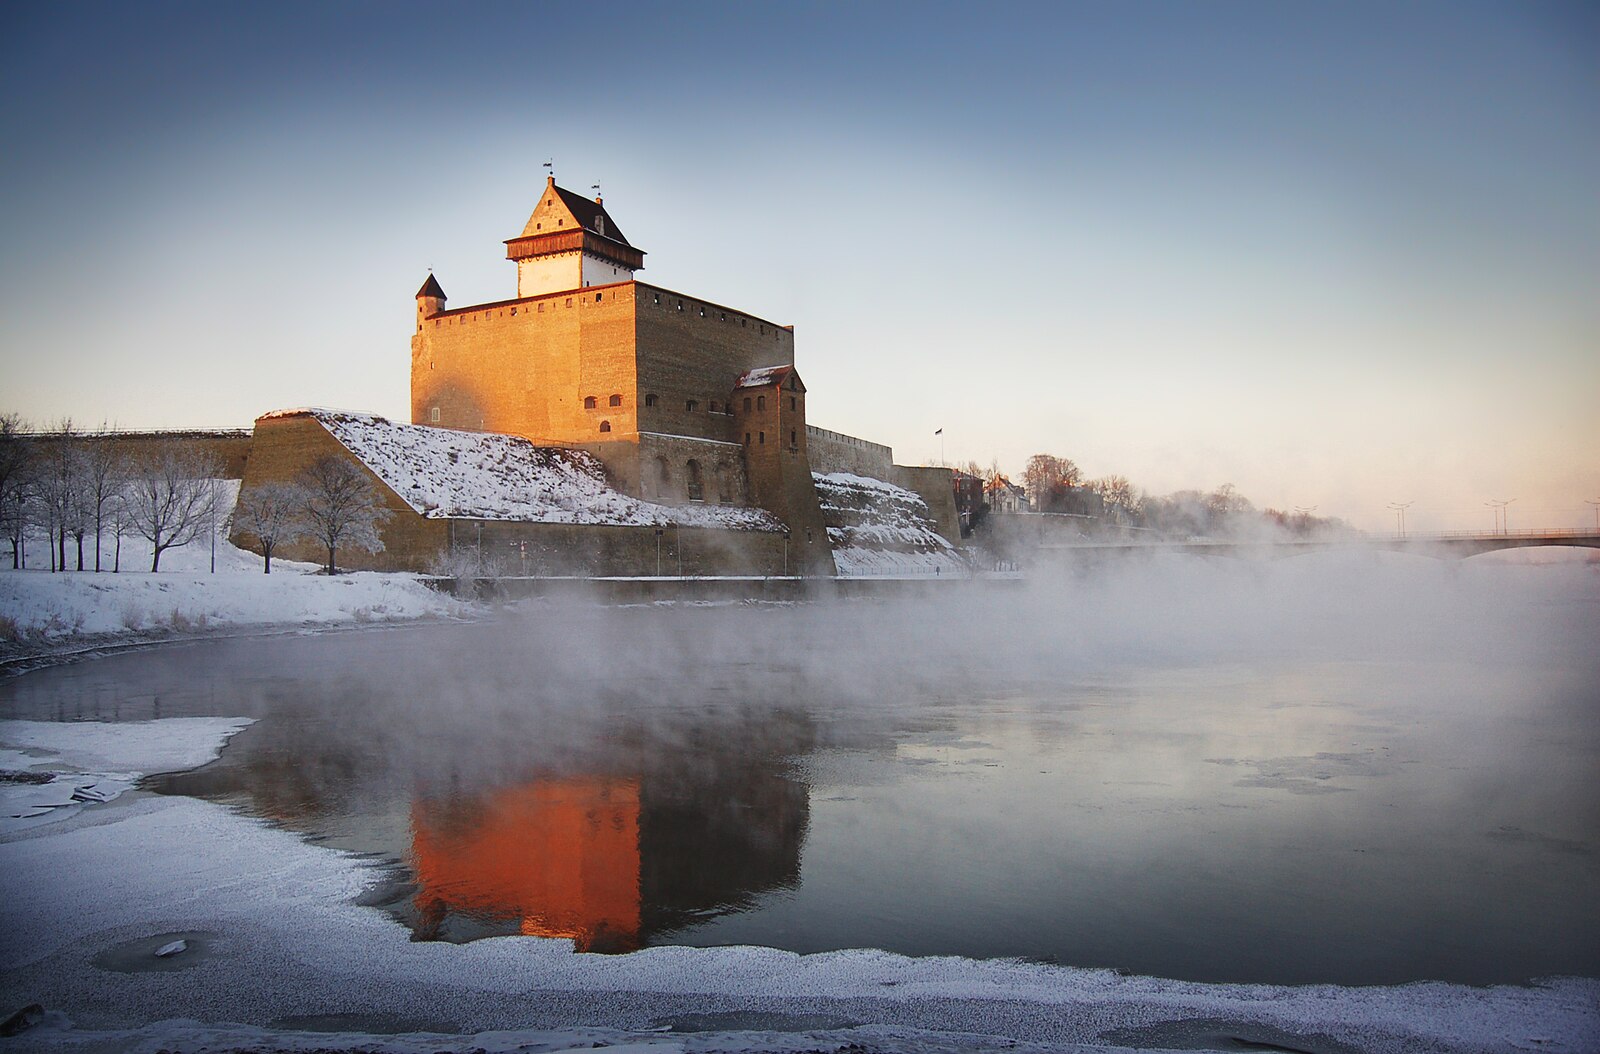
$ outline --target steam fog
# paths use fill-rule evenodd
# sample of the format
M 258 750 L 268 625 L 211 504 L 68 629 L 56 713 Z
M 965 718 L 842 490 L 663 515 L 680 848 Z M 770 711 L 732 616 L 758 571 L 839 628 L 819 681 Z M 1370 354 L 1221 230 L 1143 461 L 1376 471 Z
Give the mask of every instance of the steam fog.
M 155 781 L 159 790 L 219 799 L 327 844 L 373 855 L 390 877 L 369 899 L 429 940 L 558 931 L 527 902 L 496 906 L 488 893 L 460 888 L 462 855 L 557 800 L 608 820 L 637 857 L 633 907 L 607 907 L 606 934 L 579 937 L 601 952 L 659 943 L 766 944 L 807 952 L 868 945 L 917 954 L 1032 957 L 1202 980 L 1366 983 L 1442 979 L 1481 983 L 1600 971 L 1600 913 L 1592 904 L 1600 815 L 1592 785 L 1600 739 L 1600 658 L 1593 647 L 1600 583 L 1594 564 L 1535 566 L 1347 552 L 1264 562 L 1173 556 L 1121 558 L 1019 582 L 959 583 L 914 599 L 782 605 L 596 607 L 535 601 L 507 608 L 490 623 L 207 644 L 118 657 L 0 684 L 9 716 L 113 720 L 207 714 L 258 718 L 211 767 Z M 457 870 L 429 869 L 424 840 L 450 848 Z

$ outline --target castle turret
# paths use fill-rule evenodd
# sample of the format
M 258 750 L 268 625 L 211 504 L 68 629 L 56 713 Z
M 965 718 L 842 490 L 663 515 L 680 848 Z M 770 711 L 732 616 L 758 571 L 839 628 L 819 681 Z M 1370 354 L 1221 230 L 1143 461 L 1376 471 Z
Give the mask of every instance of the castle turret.
M 420 331 L 424 321 L 444 311 L 447 297 L 431 271 L 428 278 L 416 294 L 417 308 L 417 324 Z
M 599 195 L 592 201 L 556 185 L 552 176 L 547 178 L 547 184 L 521 235 L 506 242 L 507 258 L 518 263 L 518 298 L 591 286 L 629 281 L 643 265 L 644 252 L 633 247 L 609 216 Z
M 805 413 L 805 387 L 793 365 L 776 365 L 747 371 L 737 381 L 729 404 L 736 434 L 741 436 L 751 502 L 774 513 L 790 530 L 789 562 L 803 573 L 832 576 L 835 572 L 828 536 L 808 458 Z

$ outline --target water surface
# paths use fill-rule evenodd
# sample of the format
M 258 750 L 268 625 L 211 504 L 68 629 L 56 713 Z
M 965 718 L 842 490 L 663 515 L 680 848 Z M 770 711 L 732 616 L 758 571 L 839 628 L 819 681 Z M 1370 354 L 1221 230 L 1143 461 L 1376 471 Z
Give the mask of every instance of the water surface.
M 258 717 L 204 770 L 149 781 L 159 792 L 204 796 L 387 865 L 367 900 L 427 941 L 522 933 L 571 937 L 582 950 L 623 951 L 654 944 L 764 944 L 805 952 L 868 946 L 921 955 L 1018 956 L 1204 981 L 1388 983 L 1427 979 L 1488 983 L 1600 971 L 1597 675 L 1570 610 L 1543 609 L 1570 632 L 1485 650 L 1478 631 L 1376 646 L 1266 648 L 1224 632 L 1203 649 L 1045 646 L 1072 624 L 1002 626 L 1006 608 L 962 613 L 983 622 L 955 633 L 950 616 L 908 606 L 589 609 L 542 607 L 490 624 L 207 643 L 105 658 L 0 682 L 0 715 L 68 721 L 212 715 Z

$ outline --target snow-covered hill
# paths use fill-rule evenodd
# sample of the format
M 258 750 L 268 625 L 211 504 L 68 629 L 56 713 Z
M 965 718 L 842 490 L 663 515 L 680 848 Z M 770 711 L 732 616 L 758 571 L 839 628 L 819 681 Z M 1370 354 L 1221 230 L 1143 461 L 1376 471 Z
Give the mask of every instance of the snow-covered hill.
M 926 502 L 914 492 L 877 479 L 843 472 L 813 475 L 840 576 L 964 574 L 968 567 L 957 551 L 939 532 Z
M 599 459 L 584 451 L 536 446 L 522 437 L 398 423 L 379 416 L 308 408 L 278 412 L 267 417 L 310 414 L 417 512 L 428 518 L 456 518 L 601 525 L 711 527 L 729 529 L 777 531 L 783 526 L 765 510 L 697 503 L 683 506 L 666 506 L 632 498 L 610 487 Z

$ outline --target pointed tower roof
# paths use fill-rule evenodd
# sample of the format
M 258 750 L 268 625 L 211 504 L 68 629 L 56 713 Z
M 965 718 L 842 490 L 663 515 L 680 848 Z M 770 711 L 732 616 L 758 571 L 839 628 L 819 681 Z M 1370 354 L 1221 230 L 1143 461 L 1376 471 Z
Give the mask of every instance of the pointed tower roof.
M 416 298 L 433 297 L 443 300 L 447 299 L 446 295 L 434 275 L 430 272 L 428 278 L 416 294 Z
M 604 208 L 600 199 L 589 200 L 581 195 L 556 185 L 553 176 L 548 178 L 545 190 L 524 228 L 521 237 L 525 238 L 557 231 L 584 230 L 628 247 L 631 245 Z
M 591 200 L 555 184 L 553 177 L 547 177 L 547 183 L 520 236 L 507 241 L 507 258 L 516 260 L 576 249 L 610 259 L 631 269 L 643 267 L 643 251 L 633 247 L 611 218 L 600 199 Z

